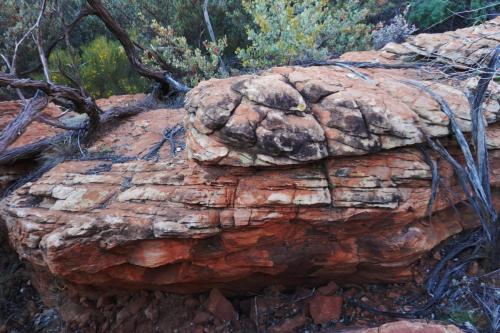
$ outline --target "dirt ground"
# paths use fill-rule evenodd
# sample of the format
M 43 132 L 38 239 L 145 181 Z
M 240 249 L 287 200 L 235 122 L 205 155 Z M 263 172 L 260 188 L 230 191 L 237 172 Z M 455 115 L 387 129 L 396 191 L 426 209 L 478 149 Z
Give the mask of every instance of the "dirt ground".
M 38 293 L 31 283 L 29 277 L 29 273 L 24 265 L 19 259 L 17 255 L 9 246 L 6 237 L 6 231 L 2 229 L 2 225 L 0 225 L 0 333 L 28 333 L 37 332 L 48 333 L 63 332 L 64 324 L 60 318 L 58 312 L 54 309 L 46 308 L 42 302 Z

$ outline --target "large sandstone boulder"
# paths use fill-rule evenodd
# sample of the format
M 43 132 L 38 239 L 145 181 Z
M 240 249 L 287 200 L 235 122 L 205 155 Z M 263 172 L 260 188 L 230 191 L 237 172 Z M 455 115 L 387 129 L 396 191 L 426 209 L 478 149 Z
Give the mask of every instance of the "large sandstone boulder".
M 432 173 L 418 145 L 425 141 L 425 135 L 440 137 L 453 153 L 457 150 L 449 141 L 449 122 L 436 101 L 421 90 L 403 81 L 419 80 L 447 100 L 465 131 L 470 130 L 467 95 L 473 91 L 475 78 L 457 80 L 442 78 L 429 69 L 359 69 L 342 66 L 277 67 L 258 75 L 205 81 L 189 93 L 186 109 L 149 111 L 120 122 L 89 150 L 95 153 L 108 152 L 107 158 L 68 161 L 60 164 L 33 183 L 28 183 L 2 202 L 2 217 L 8 227 L 11 241 L 21 256 L 33 264 L 38 271 L 45 271 L 67 283 L 97 287 L 162 289 L 177 292 L 197 292 L 216 287 L 236 293 L 244 293 L 275 283 L 287 285 L 324 283 L 333 279 L 339 282 L 397 281 L 411 278 L 411 264 L 443 240 L 477 224 L 471 212 L 462 204 L 452 207 L 464 199 L 450 167 L 439 158 L 440 190 L 430 219 L 428 211 Z M 499 86 L 493 82 L 487 98 L 485 120 L 489 125 L 492 183 L 495 199 L 500 180 L 500 127 L 496 123 L 499 113 Z M 165 129 L 180 123 L 184 117 L 187 151 L 173 156 L 167 142 L 156 162 L 142 159 L 156 142 L 162 140 Z M 499 32 L 497 19 L 479 28 L 485 33 Z M 498 43 L 498 34 L 488 39 L 489 51 Z M 447 35 L 428 35 L 430 42 Z M 397 56 L 387 62 L 395 63 Z

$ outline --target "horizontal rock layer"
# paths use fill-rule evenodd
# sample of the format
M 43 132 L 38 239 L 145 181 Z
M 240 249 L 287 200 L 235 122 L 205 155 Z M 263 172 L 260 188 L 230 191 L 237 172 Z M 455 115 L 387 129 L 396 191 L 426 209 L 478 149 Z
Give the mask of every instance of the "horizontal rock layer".
M 500 18 L 498 17 L 480 25 L 446 32 L 439 34 L 432 34 L 426 33 L 410 36 L 401 44 L 393 43 L 389 43 L 379 51 L 348 52 L 339 57 L 344 60 L 351 61 L 390 63 L 420 60 L 428 61 L 429 60 L 445 64 L 450 68 L 463 70 L 482 62 L 490 55 L 491 49 L 497 46 L 500 38 L 499 28 L 500 22 Z
M 202 291 L 217 285 L 239 292 L 274 282 L 286 283 L 325 281 L 334 278 L 341 281 L 391 281 L 410 277 L 409 264 L 446 238 L 476 223 L 464 209 L 458 217 L 448 205 L 462 199 L 454 193 L 461 193 L 447 164 L 441 163 L 441 190 L 430 222 L 427 213 L 427 206 L 430 195 L 431 172 L 417 148 L 406 148 L 358 157 L 350 157 L 286 169 L 263 170 L 218 166 L 204 167 L 179 156 L 169 161 L 153 162 L 138 160 L 121 163 L 106 161 L 71 161 L 60 164 L 35 183 L 28 183 L 4 202 L 3 217 L 10 229 L 10 237 L 21 255 L 35 264 L 48 267 L 53 274 L 75 283 L 143 288 L 151 287 L 180 292 Z M 493 186 L 498 186 L 500 167 L 500 151 L 491 151 Z M 142 123 L 136 118 L 131 118 L 124 126 Z M 133 151 L 135 142 L 128 141 L 128 147 Z M 136 117 L 144 119 L 148 117 L 149 112 Z

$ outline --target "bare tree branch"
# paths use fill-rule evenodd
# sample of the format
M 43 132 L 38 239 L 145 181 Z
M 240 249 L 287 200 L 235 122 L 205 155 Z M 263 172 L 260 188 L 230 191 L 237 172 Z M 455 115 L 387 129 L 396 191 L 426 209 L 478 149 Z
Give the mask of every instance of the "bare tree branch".
M 167 88 L 168 91 L 176 91 L 178 87 L 186 86 L 176 81 L 170 74 L 178 72 L 172 67 L 168 68 L 168 72 L 152 68 L 144 64 L 137 52 L 136 46 L 127 33 L 114 19 L 105 7 L 100 0 L 87 0 L 88 5 L 94 10 L 94 14 L 103 22 L 108 29 L 119 41 L 123 47 L 129 61 L 137 73 L 145 77 L 153 80 L 159 83 L 163 86 Z M 172 81 L 177 84 L 172 85 Z
M 38 29 L 36 36 L 33 38 L 37 47 L 39 55 L 40 60 L 45 78 L 48 83 L 52 83 L 50 75 L 50 72 L 46 55 L 42 45 L 41 37 L 41 33 Z
M 12 59 L 10 64 L 11 70 L 11 74 L 17 75 L 16 69 L 17 71 L 17 55 L 20 47 L 24 41 L 34 30 L 38 28 L 42 19 L 46 6 L 46 0 L 42 0 L 41 7 L 39 14 L 36 21 L 21 38 L 20 40 L 15 43 Z
M 0 72 L 0 86 L 10 86 L 15 88 L 26 89 L 26 88 L 40 90 L 53 98 L 54 103 L 59 104 L 63 104 L 64 101 L 67 100 L 73 103 L 75 107 L 75 111 L 79 113 L 86 113 L 89 117 L 89 133 L 95 132 L 99 125 L 99 115 L 101 111 L 92 98 L 81 94 L 81 92 L 77 89 L 61 85 L 51 84 L 46 82 L 29 79 L 20 79 L 13 75 Z
M 39 114 L 36 118 L 36 120 L 42 123 L 55 127 L 67 130 L 81 130 L 86 129 L 83 127 L 79 127 L 69 126 L 64 124 L 58 120 L 42 114 Z
M 39 141 L 19 147 L 13 148 L 0 153 L 0 165 L 9 165 L 21 160 L 34 158 L 44 151 L 55 145 L 67 141 L 73 136 L 85 129 L 78 128 L 69 130 L 64 133 L 53 136 L 48 138 L 44 138 Z M 98 127 L 100 128 L 109 124 L 114 124 L 117 120 L 131 116 L 151 109 L 150 105 L 147 102 L 125 107 L 115 107 L 101 114 Z
M 24 106 L 18 116 L 7 125 L 0 133 L 0 154 L 4 152 L 10 144 L 23 134 L 26 128 L 47 105 L 48 103 L 48 97 L 42 92 L 38 90 L 34 97 Z
M 12 68 L 10 63 L 8 59 L 4 54 L 0 54 L 0 56 L 3 60 L 7 67 L 7 68 L 9 71 L 10 73 L 12 70 Z
M 482 104 L 483 104 L 488 86 L 498 69 L 500 64 L 500 45 L 498 45 L 493 53 L 490 61 L 486 70 L 481 73 L 480 76 L 471 108 L 471 113 L 473 140 L 476 151 L 476 160 L 477 158 L 479 176 L 483 187 L 486 193 L 487 198 L 491 203 L 491 196 L 488 159 L 488 153 L 486 143 L 486 131 L 483 116 Z
M 61 98 L 69 100 L 75 103 L 76 105 L 81 106 L 88 101 L 82 96 L 78 90 L 73 88 L 61 85 L 47 83 L 47 82 L 29 79 L 18 78 L 17 76 L 10 74 L 0 72 L 0 86 L 10 86 L 14 88 L 27 89 L 37 89 L 41 90 L 47 94 L 55 97 L 56 98 Z
M 87 2 L 94 11 L 96 16 L 101 19 L 110 32 L 116 37 L 123 46 L 128 59 L 136 71 L 143 76 L 168 85 L 168 82 L 166 82 L 164 72 L 152 69 L 143 64 L 136 51 L 135 45 L 129 37 L 125 30 L 116 22 L 109 12 L 99 0 L 88 0 Z
M 95 12 L 91 8 L 85 7 L 80 10 L 80 11 L 76 17 L 74 18 L 72 22 L 68 24 L 63 27 L 64 33 L 60 36 L 53 40 L 51 44 L 47 48 L 44 53 L 45 53 L 47 59 L 49 59 L 52 52 L 55 49 L 59 42 L 63 41 L 65 38 L 65 33 L 66 33 L 69 34 L 77 27 L 80 21 L 84 18 L 93 14 Z M 41 63 L 36 66 L 24 71 L 19 73 L 20 76 L 25 76 L 42 69 L 42 65 Z

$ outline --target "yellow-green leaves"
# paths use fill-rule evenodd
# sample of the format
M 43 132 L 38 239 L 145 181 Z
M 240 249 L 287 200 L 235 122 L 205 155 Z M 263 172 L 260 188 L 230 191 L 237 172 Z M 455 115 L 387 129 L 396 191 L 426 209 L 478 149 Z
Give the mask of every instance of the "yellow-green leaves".
M 49 60 L 54 82 L 71 85 L 60 70 L 61 68 L 75 78 L 79 76 L 84 87 L 92 96 L 99 97 L 107 97 L 112 95 L 143 92 L 147 89 L 149 83 L 134 72 L 130 65 L 123 49 L 118 41 L 111 41 L 101 35 L 88 44 L 81 47 L 81 51 L 74 60 L 76 66 L 72 66 L 73 60 L 67 51 L 63 50 L 58 50 L 53 52 Z
M 361 10 L 358 1 L 352 1 L 330 7 L 328 0 L 303 0 L 299 1 L 289 0 L 277 0 L 273 1 L 263 0 L 244 0 L 243 4 L 246 11 L 253 17 L 255 26 L 247 28 L 247 37 L 251 44 L 244 49 L 239 48 L 236 52 L 244 67 L 267 67 L 275 65 L 286 65 L 293 61 L 320 60 L 325 58 L 332 53 L 339 53 L 348 50 L 365 48 L 368 44 L 370 36 L 370 27 L 362 23 L 368 12 Z M 354 31 L 349 27 L 354 27 Z
M 151 42 L 151 46 L 162 58 L 167 64 L 175 68 L 185 74 L 183 81 L 188 84 L 193 86 L 205 79 L 220 76 L 218 72 L 219 66 L 219 57 L 223 55 L 224 50 L 227 44 L 226 37 L 219 39 L 216 43 L 205 41 L 202 43 L 203 49 L 193 47 L 189 45 L 185 37 L 177 35 L 171 27 L 164 27 L 153 21 L 151 27 L 154 33 L 154 37 Z M 147 58 L 143 59 L 147 62 L 151 60 Z

